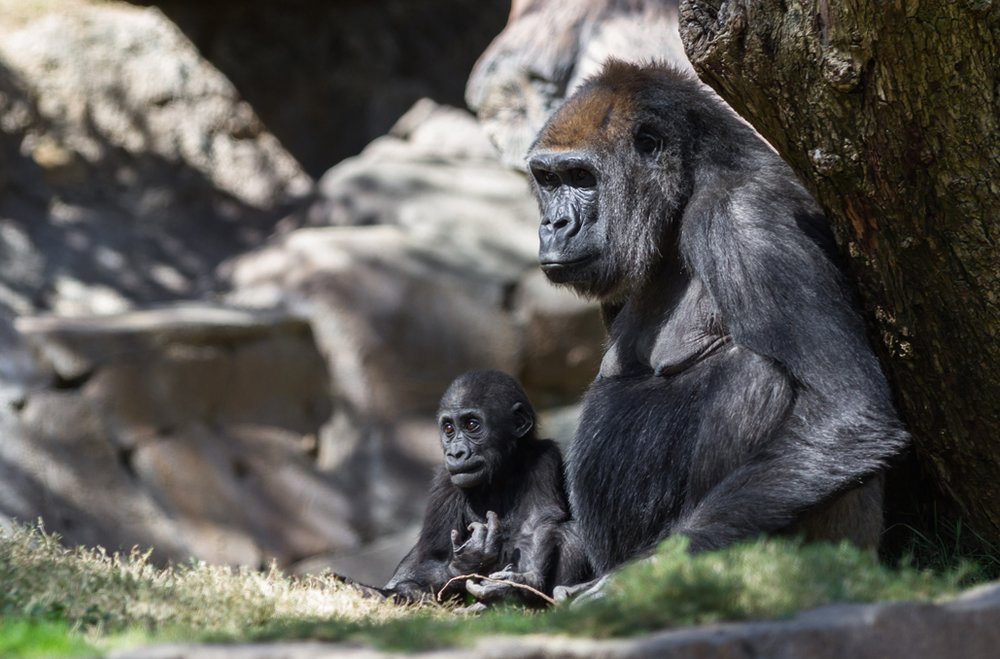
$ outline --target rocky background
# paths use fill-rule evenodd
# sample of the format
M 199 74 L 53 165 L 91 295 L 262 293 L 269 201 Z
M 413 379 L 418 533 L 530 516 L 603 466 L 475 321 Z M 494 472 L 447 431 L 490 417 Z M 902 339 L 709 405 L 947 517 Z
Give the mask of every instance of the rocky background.
M 604 333 L 596 308 L 548 285 L 535 266 L 537 213 L 521 171 L 523 154 L 547 114 L 610 54 L 631 59 L 667 58 L 685 67 L 671 2 L 574 2 L 453 0 L 352 2 L 0 0 L 0 524 L 39 519 L 69 542 L 123 549 L 153 546 L 156 561 L 188 559 L 256 566 L 273 561 L 292 570 L 334 569 L 364 580 L 381 583 L 409 545 L 421 516 L 429 470 L 440 459 L 433 414 L 440 394 L 455 375 L 470 368 L 495 367 L 518 375 L 543 414 L 543 433 L 564 440 L 572 434 L 577 400 L 596 370 Z

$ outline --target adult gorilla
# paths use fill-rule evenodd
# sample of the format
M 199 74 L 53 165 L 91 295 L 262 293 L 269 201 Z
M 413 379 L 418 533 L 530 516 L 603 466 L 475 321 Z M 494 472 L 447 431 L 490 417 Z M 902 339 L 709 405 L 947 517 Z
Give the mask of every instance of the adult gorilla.
M 848 538 L 863 546 L 876 546 L 881 529 L 881 469 L 908 441 L 836 260 L 835 245 L 822 212 L 780 158 L 748 127 L 695 80 L 670 68 L 613 62 L 563 105 L 542 131 L 528 158 L 541 211 L 540 263 L 549 280 L 601 301 L 610 336 L 599 374 L 586 395 L 581 423 L 567 459 L 572 511 L 593 564 L 601 574 L 675 533 L 690 537 L 692 551 L 715 548 L 762 533 L 795 532 L 810 538 Z

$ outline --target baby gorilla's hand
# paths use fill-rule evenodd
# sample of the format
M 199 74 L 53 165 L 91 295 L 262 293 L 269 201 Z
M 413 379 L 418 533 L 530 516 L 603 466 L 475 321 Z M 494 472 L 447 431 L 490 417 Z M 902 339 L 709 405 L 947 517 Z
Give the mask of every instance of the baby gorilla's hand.
M 460 536 L 458 530 L 452 530 L 451 537 L 453 552 L 451 563 L 451 569 L 455 575 L 473 573 L 485 569 L 491 569 L 496 563 L 498 559 L 501 541 L 501 533 L 497 515 L 492 511 L 488 511 L 486 523 L 474 522 L 469 525 L 470 536 L 462 545 L 458 544 Z
M 500 583 L 496 581 L 482 581 L 477 583 L 470 579 L 466 583 L 466 590 L 480 602 L 489 603 L 515 598 L 517 588 L 509 583 Z M 524 583 L 528 581 L 523 573 L 514 572 L 509 569 L 492 573 L 488 576 L 493 579 L 505 582 Z

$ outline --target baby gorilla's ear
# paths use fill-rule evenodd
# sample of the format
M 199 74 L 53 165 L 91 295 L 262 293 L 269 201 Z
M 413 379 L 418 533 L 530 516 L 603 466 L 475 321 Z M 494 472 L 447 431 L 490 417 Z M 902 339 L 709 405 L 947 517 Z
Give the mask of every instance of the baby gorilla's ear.
M 514 433 L 517 438 L 523 438 L 531 431 L 534 426 L 534 420 L 531 414 L 521 402 L 515 402 L 511 409 L 512 417 L 514 421 Z

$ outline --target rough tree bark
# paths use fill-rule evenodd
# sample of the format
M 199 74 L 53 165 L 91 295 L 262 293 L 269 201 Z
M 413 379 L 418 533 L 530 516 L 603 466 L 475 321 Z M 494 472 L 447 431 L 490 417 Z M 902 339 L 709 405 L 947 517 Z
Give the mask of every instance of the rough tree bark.
M 830 215 L 855 275 L 900 411 L 913 434 L 916 459 L 981 536 L 1000 545 L 1000 354 L 998 302 L 1000 291 L 1000 79 L 1000 2 L 981 0 L 953 2 L 922 0 L 684 0 L 681 4 L 681 33 L 689 57 L 701 77 L 764 135 L 806 183 Z

